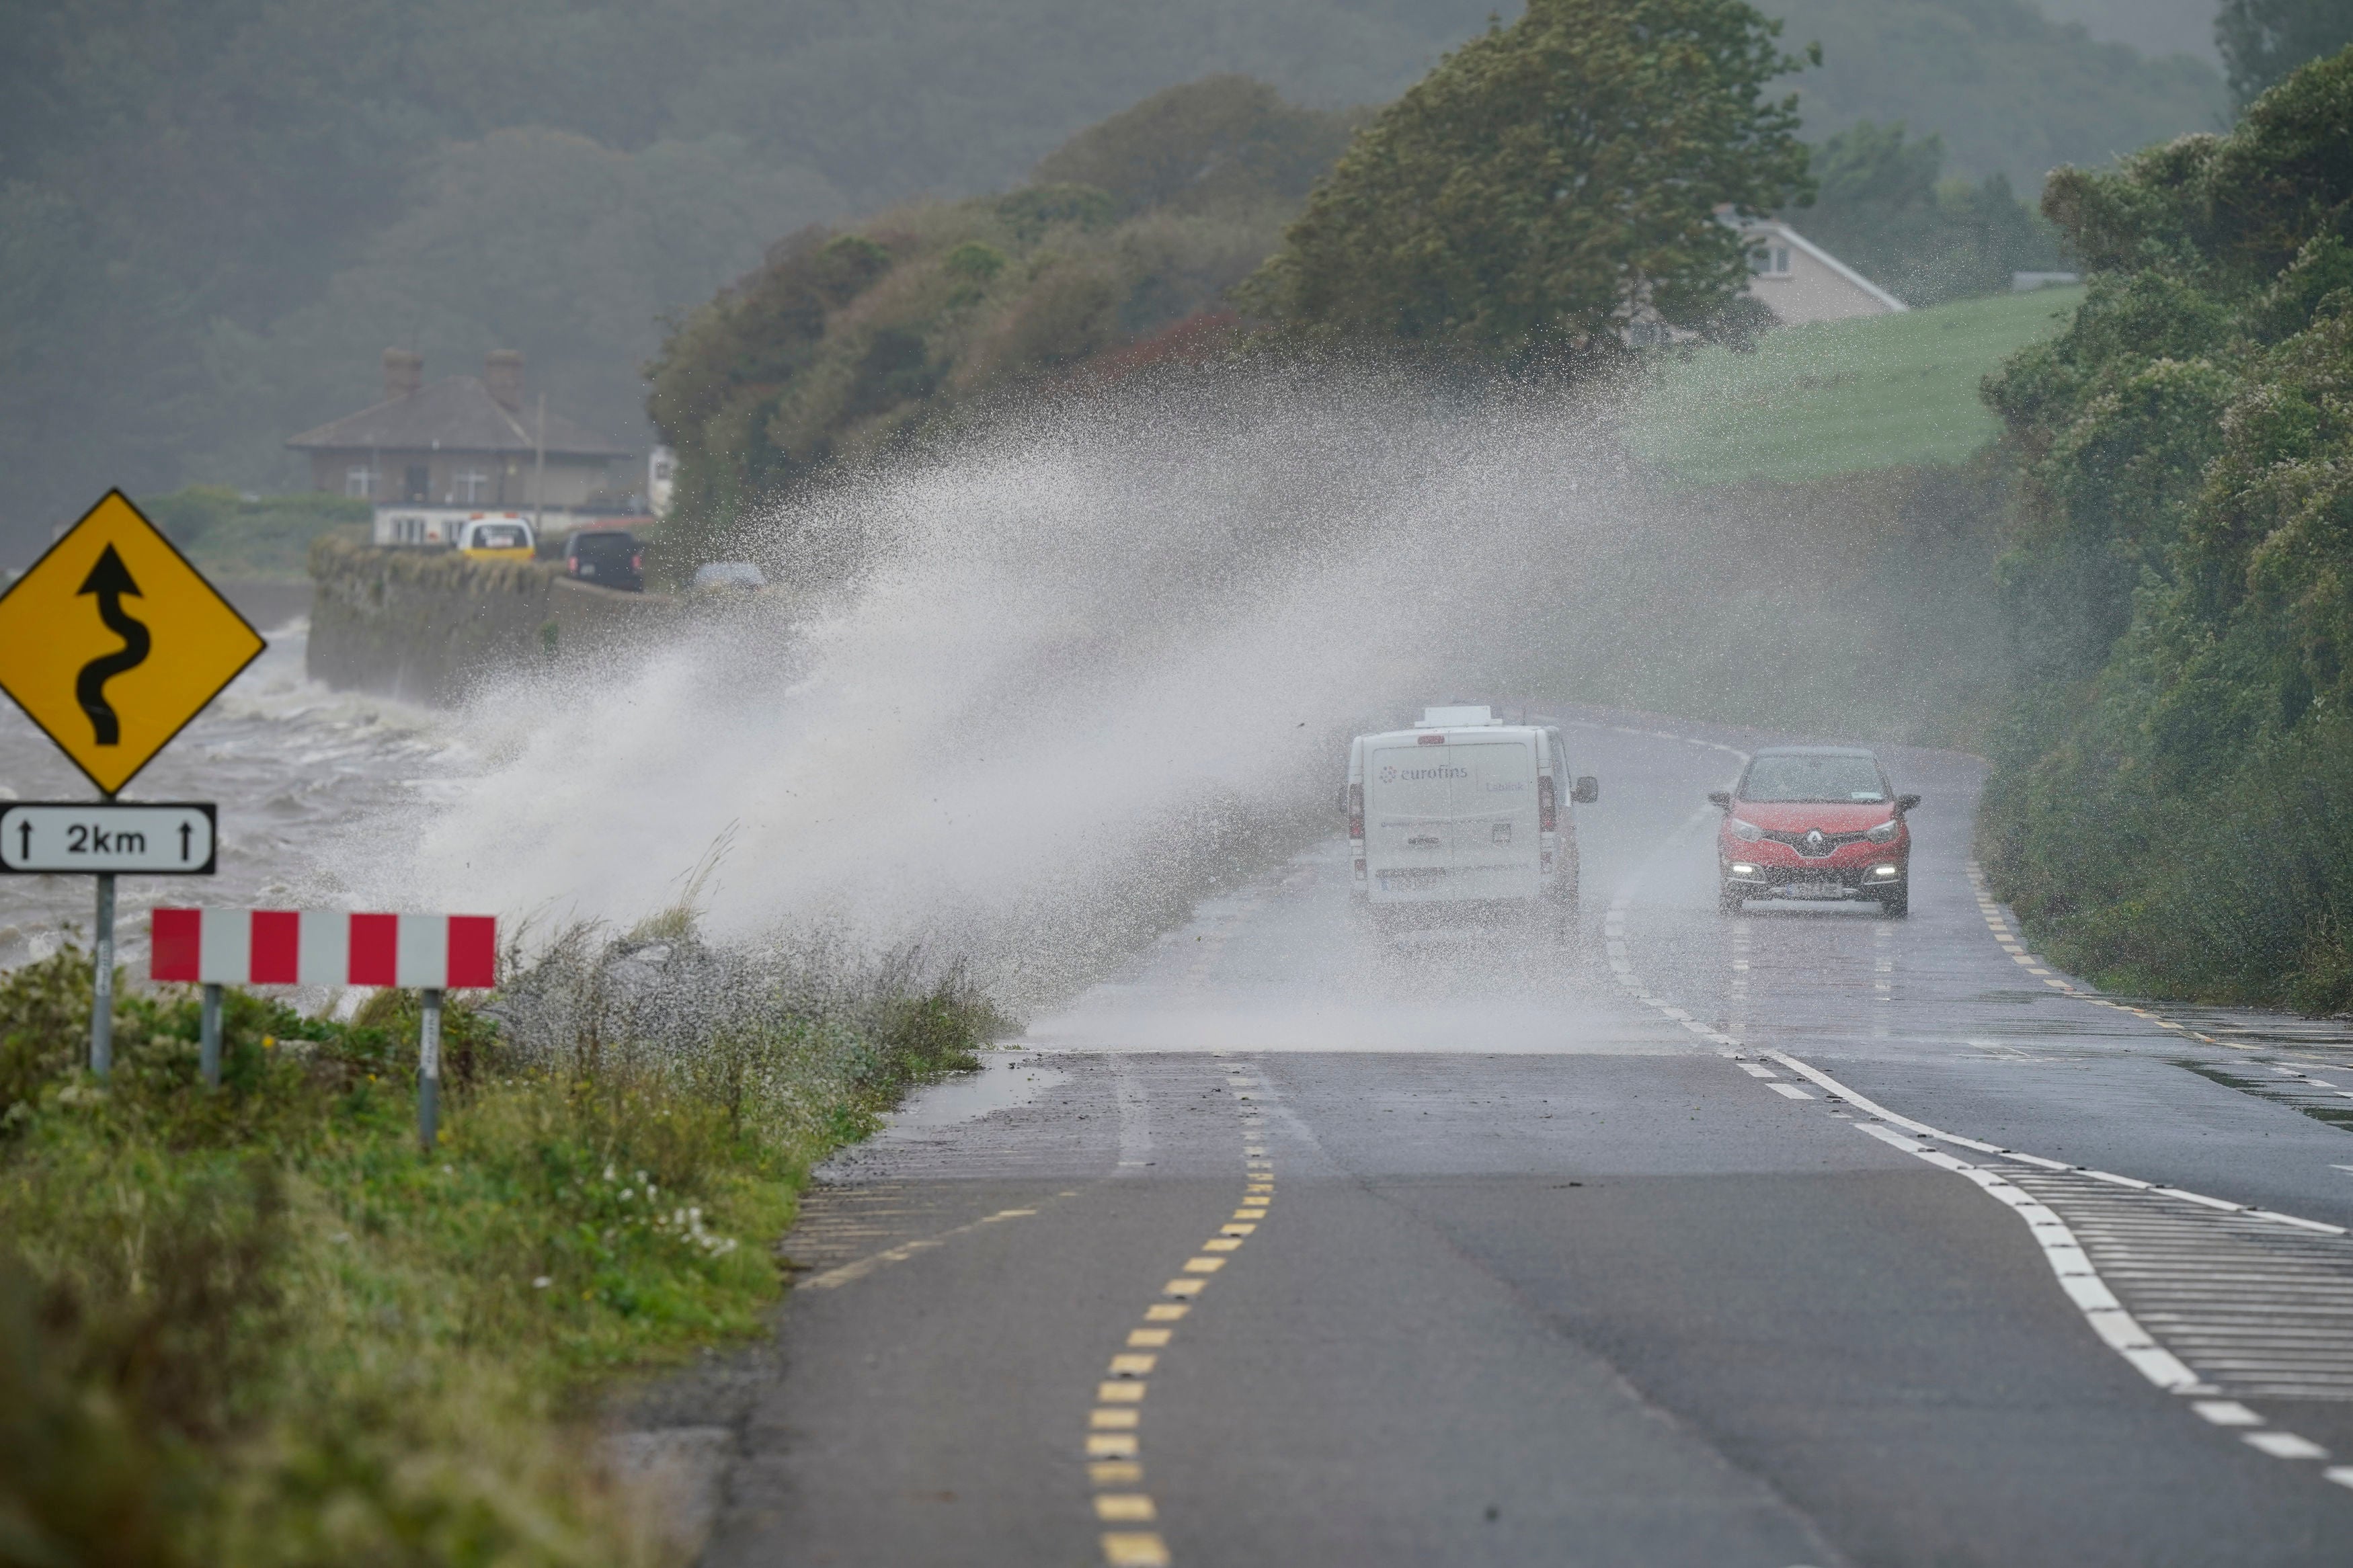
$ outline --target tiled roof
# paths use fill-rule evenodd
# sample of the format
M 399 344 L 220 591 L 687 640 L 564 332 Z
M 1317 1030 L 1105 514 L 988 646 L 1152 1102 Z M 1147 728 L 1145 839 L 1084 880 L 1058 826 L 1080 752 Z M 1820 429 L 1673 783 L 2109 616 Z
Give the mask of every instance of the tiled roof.
M 286 446 L 298 449 L 439 450 L 529 454 L 535 450 L 536 409 L 517 416 L 498 403 L 478 377 L 459 376 L 445 379 L 292 437 Z M 613 458 L 629 455 L 553 411 L 546 414 L 545 449 L 550 455 Z

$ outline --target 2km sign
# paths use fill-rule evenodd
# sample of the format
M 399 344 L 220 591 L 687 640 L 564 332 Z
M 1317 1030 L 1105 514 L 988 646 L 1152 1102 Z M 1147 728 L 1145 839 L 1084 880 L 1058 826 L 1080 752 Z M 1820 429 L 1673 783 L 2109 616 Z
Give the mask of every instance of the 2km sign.
M 110 492 L 0 597 L 0 690 L 5 690 L 107 796 L 116 794 L 265 647 L 265 641 L 119 490 Z
M 216 869 L 216 807 L 211 803 L 12 803 L 0 807 L 0 871 L 20 873 L 211 874 Z

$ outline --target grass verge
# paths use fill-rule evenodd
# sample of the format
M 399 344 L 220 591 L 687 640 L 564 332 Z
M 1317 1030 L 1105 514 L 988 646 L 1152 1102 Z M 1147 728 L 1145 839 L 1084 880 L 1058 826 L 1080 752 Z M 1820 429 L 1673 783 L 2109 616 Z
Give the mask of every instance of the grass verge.
M 774 1251 L 811 1163 L 866 1131 L 910 1082 L 960 1067 L 1002 1022 L 951 973 L 930 976 L 913 955 L 863 963 L 824 943 L 757 953 L 712 950 L 677 918 L 624 938 L 586 927 L 565 934 L 484 1002 L 446 1015 L 448 1111 L 441 1145 L 423 1154 L 414 1129 L 415 997 L 379 992 L 348 1025 L 304 1017 L 273 1000 L 229 993 L 221 1089 L 201 1086 L 193 996 L 126 995 L 117 1008 L 117 1069 L 103 1087 L 80 1070 L 92 984 L 88 957 L 70 948 L 0 980 L 0 1563 L 16 1563 L 621 1564 L 659 1561 L 662 1532 L 606 1479 L 593 1451 L 595 1392 L 604 1377 L 757 1331 L 782 1283 Z
M 374 515 L 371 502 L 317 493 L 245 499 L 230 489 L 198 485 L 142 501 L 142 509 L 208 574 L 241 579 L 299 583 L 306 579 L 309 548 L 317 538 L 340 531 L 364 538 Z
M 1765 335 L 1752 353 L 1709 347 L 1658 366 L 1628 423 L 1628 445 L 1672 483 L 1723 486 L 1752 480 L 1795 481 L 1907 465 L 1960 464 L 1996 436 L 1999 422 L 1979 398 L 1979 383 L 2018 348 L 2058 331 L 2084 295 L 2079 287 L 1965 300 L 1909 312 L 1778 329 Z

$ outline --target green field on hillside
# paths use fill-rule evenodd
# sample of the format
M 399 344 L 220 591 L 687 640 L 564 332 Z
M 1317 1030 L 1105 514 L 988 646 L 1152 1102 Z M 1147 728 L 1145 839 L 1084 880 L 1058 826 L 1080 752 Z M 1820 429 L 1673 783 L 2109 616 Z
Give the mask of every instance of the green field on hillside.
M 1979 380 L 2022 344 L 2058 331 L 2084 293 L 2076 287 L 1961 301 L 1899 314 L 1782 329 L 1768 333 L 1752 353 L 1709 348 L 1655 368 L 1627 428 L 1628 445 L 1682 484 L 1721 484 L 1753 479 L 1796 480 L 1911 463 L 1961 461 L 1995 434 L 1997 422 L 1978 399 Z

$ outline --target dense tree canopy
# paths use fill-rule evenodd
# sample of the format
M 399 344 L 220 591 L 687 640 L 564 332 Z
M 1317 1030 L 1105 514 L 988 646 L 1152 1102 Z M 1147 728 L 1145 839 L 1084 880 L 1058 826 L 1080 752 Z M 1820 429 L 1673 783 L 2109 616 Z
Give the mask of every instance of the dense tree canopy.
M 2253 100 L 2295 68 L 2353 43 L 2353 6 L 2343 0 L 2223 0 L 2213 26 L 2231 89 L 2242 103 Z
M 2123 44 L 2096 42 L 2052 17 L 2058 8 L 2031 0 L 1758 0 L 1760 8 L 1785 22 L 1785 39 L 1822 43 L 1823 62 L 1794 79 L 1810 138 L 1826 137 L 1860 121 L 1903 121 L 1916 133 L 1940 136 L 1948 174 L 1977 181 L 2000 173 L 2031 200 L 2050 170 L 2063 163 L 2096 167 L 2134 148 L 2212 128 L 2228 115 L 2229 96 L 2217 71 L 2203 60 L 2179 57 L 2148 58 Z M 2136 8 L 2154 0 L 2124 0 Z
M 1939 177 L 1944 150 L 1937 135 L 1908 140 L 1902 123 L 1882 127 L 1865 121 L 1816 146 L 1810 164 L 1818 190 L 1811 209 L 1784 216 L 1849 264 L 1914 306 L 2007 290 L 2017 270 L 2055 269 L 2062 264 L 2056 232 L 2014 195 L 2006 176 L 1993 174 L 1980 182 Z
M 1806 152 L 1796 137 L 1795 98 L 1768 96 L 1772 82 L 1802 63 L 1778 47 L 1778 27 L 1742 0 L 1535 0 L 1523 18 L 1461 47 L 1364 131 L 1243 295 L 1256 309 L 1313 341 L 1397 342 L 1505 360 L 1609 352 L 1638 319 L 1696 327 L 1720 316 L 1746 283 L 1746 244 L 1718 212 L 1768 213 L 1805 193 Z
M 682 459 L 677 526 L 667 531 L 658 564 L 676 570 L 704 557 L 744 507 L 833 463 L 869 456 L 925 424 L 1007 388 L 1080 374 L 1113 374 L 1161 354 L 1202 353 L 1228 331 L 1223 294 L 1268 256 L 1309 188 L 1346 142 L 1351 115 L 1292 106 L 1262 84 L 1224 75 L 1165 91 L 1075 136 L 1039 164 L 1040 181 L 999 196 L 904 205 L 840 232 L 814 226 L 773 247 L 764 266 L 678 323 L 652 368 L 651 414 Z
M 1002 189 L 1078 129 L 1173 83 L 1241 63 L 1314 103 L 1356 103 L 1390 97 L 1484 17 L 1491 0 L 1187 0 L 1108 8 L 1086 0 L 980 0 L 947 6 L 874 0 L 780 5 L 766 0 L 502 0 L 490 6 L 443 0 L 0 0 L 0 561 L 18 561 L 111 482 L 150 494 L 196 479 L 265 489 L 301 482 L 283 437 L 373 400 L 385 345 L 418 349 L 431 375 L 470 372 L 489 347 L 519 347 L 555 406 L 615 441 L 645 438 L 641 366 L 660 342 L 660 316 L 706 300 L 784 234 L 918 195 Z
M 1166 87 L 1216 71 L 1250 71 L 1299 103 L 1325 109 L 1387 101 L 1483 23 L 1496 0 L 1180 0 L 1110 7 L 1087 0 L 839 0 L 780 5 L 770 0 L 503 0 L 489 6 L 442 0 L 0 0 L 0 560 L 18 560 L 109 482 L 148 494 L 197 479 L 266 489 L 301 482 L 283 437 L 370 400 L 385 345 L 417 348 L 435 375 L 473 368 L 489 347 L 521 348 L 554 405 L 614 440 L 644 438 L 642 363 L 659 343 L 663 313 L 688 309 L 752 267 L 778 236 L 914 197 L 1002 190 L 1076 131 Z M 1811 137 L 1872 118 L 1942 134 L 1950 170 L 1976 180 L 2000 172 L 2031 195 L 2047 168 L 2210 125 L 2227 105 L 2218 75 L 2200 62 L 2147 60 L 2049 22 L 2030 0 L 1762 0 L 1795 40 L 1822 39 L 1826 62 L 1798 79 Z
M 2148 149 L 2112 173 L 2059 172 L 2043 204 L 2093 273 L 2089 293 L 2068 331 L 2020 355 L 1988 388 L 2021 460 L 2022 500 L 2005 574 L 2013 636 L 2031 681 L 2013 709 L 1985 820 L 1989 862 L 2021 908 L 2047 922 L 2064 961 L 2144 984 L 2165 980 L 2211 993 L 2337 1008 L 2353 1000 L 2353 48 L 2296 71 L 2253 103 L 2236 130 Z

